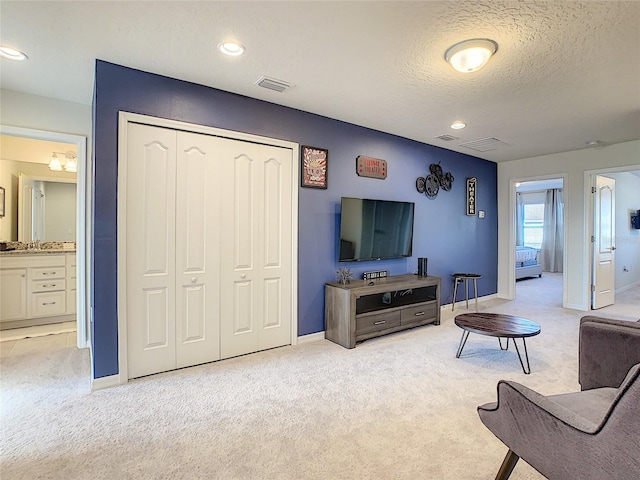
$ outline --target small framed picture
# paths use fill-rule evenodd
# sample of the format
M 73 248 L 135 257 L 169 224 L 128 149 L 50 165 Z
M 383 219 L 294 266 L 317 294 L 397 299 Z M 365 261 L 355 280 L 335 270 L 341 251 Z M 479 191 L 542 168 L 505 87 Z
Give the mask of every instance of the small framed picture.
M 324 149 L 307 146 L 301 146 L 301 187 L 327 189 L 328 157 L 328 150 Z
M 2 187 L 0 187 L 0 217 L 4 217 L 5 215 L 5 189 Z

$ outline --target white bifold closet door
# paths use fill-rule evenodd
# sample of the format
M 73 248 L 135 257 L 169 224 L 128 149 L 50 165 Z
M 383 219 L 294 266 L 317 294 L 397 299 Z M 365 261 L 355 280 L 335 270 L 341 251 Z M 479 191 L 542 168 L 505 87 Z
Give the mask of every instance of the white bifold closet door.
M 128 129 L 126 210 L 127 304 L 127 347 L 128 377 L 132 378 L 289 344 L 291 340 L 290 290 L 291 274 L 291 189 L 292 153 L 290 149 L 255 144 L 242 141 L 139 124 L 130 124 Z

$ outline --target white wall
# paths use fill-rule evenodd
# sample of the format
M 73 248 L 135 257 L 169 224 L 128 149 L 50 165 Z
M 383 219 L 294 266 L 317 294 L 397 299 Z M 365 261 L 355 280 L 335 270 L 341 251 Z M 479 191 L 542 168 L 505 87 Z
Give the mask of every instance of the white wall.
M 582 310 L 589 310 L 589 292 L 590 278 L 588 230 L 591 215 L 589 187 L 589 174 L 598 171 L 624 171 L 640 169 L 640 141 L 632 141 L 601 148 L 591 148 L 506 162 L 498 163 L 498 215 L 499 219 L 498 232 L 498 295 L 503 298 L 514 298 L 515 293 L 513 256 L 511 250 L 515 235 L 514 222 L 515 182 L 519 182 L 541 178 L 554 178 L 561 177 L 565 178 L 564 187 L 566 243 L 564 298 L 564 307 Z
M 92 113 L 91 106 L 5 90 L 0 90 L 0 125 L 18 127 L 79 135 L 90 138 L 92 129 Z M 86 145 L 91 146 L 89 140 Z
M 630 212 L 640 210 L 640 177 L 631 173 L 626 172 L 622 173 L 607 173 L 605 176 L 616 180 L 615 193 L 615 227 L 616 237 L 615 244 L 616 248 L 615 255 L 615 291 L 619 292 L 640 283 L 640 230 L 632 229 L 630 223 Z M 626 266 L 628 271 L 623 271 Z

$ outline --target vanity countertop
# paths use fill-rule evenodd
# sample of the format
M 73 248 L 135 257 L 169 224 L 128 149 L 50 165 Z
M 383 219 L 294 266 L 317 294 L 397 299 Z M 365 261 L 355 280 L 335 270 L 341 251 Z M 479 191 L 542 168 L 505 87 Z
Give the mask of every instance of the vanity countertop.
M 0 256 L 5 256 L 28 255 L 46 255 L 55 254 L 74 253 L 77 251 L 74 249 L 29 249 L 31 250 L 23 249 L 15 249 L 17 250 L 0 251 Z

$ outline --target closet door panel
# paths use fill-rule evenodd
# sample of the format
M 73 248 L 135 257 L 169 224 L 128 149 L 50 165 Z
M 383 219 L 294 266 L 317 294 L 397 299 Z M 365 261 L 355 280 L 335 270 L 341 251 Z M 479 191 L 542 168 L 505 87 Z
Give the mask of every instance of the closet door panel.
M 291 343 L 291 315 L 288 308 L 291 303 L 291 250 L 292 246 L 291 215 L 291 196 L 292 154 L 290 150 L 271 147 L 264 157 L 264 187 L 261 200 L 263 223 L 262 274 L 262 313 L 259 345 L 260 349 L 271 348 Z
M 220 179 L 216 158 L 217 138 L 212 136 L 183 132 L 177 132 L 177 149 L 178 153 L 176 177 L 177 189 L 176 232 L 176 287 L 178 291 L 176 324 L 177 340 L 177 368 L 218 360 L 220 356 L 219 318 L 220 286 L 219 282 L 220 268 L 219 262 L 220 248 Z
M 233 180 L 226 183 L 233 189 L 225 193 L 225 197 L 233 199 L 233 204 L 224 208 L 222 223 L 233 232 L 224 237 L 221 243 L 222 278 L 221 357 L 225 358 L 284 345 L 291 343 L 291 312 L 282 306 L 291 304 L 290 284 L 291 280 L 290 263 L 286 258 L 291 253 L 291 190 L 292 152 L 288 149 L 238 141 L 226 140 L 221 143 L 222 163 L 225 167 L 225 177 Z M 233 298 L 234 302 L 226 303 L 225 298 Z
M 142 125 L 132 124 L 128 128 L 127 167 L 127 190 L 126 194 L 127 216 L 126 228 L 127 282 L 127 315 L 128 377 L 133 378 L 175 368 L 175 201 L 176 197 L 174 176 L 176 165 L 175 132 Z

